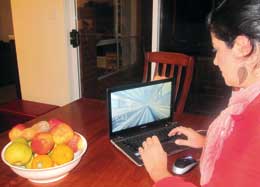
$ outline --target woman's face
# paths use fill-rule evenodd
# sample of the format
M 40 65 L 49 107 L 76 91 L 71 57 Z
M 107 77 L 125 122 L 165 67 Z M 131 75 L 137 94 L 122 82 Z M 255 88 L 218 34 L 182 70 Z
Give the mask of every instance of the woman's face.
M 214 65 L 218 66 L 220 70 L 225 81 L 226 85 L 234 87 L 238 86 L 238 82 L 237 73 L 236 73 L 238 68 L 237 66 L 236 59 L 233 54 L 232 52 L 232 48 L 230 48 L 226 45 L 224 41 L 218 39 L 213 35 L 215 34 L 211 34 L 212 44 L 215 50 L 215 52 Z

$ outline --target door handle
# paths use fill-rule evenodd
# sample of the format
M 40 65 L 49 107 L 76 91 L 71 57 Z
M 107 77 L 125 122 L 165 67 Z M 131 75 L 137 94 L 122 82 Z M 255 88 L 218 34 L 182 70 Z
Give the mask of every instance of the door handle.
M 74 49 L 75 48 L 78 47 L 80 44 L 80 36 L 78 31 L 74 29 L 70 32 L 70 43 Z

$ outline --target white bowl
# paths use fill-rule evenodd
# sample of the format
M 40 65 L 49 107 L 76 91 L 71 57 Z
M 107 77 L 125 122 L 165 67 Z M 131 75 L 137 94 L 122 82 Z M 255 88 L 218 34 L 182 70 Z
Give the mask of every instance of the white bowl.
M 81 158 L 87 149 L 87 142 L 86 140 L 81 134 L 77 133 L 81 138 L 83 142 L 83 149 L 78 151 L 74 154 L 74 159 L 71 161 L 61 165 L 49 168 L 43 169 L 28 169 L 24 167 L 18 166 L 14 166 L 10 164 L 6 161 L 4 157 L 4 153 L 6 149 L 11 143 L 10 141 L 3 149 L 1 153 L 1 155 L 3 162 L 11 168 L 16 174 L 29 180 L 36 183 L 48 183 L 56 181 L 61 179 L 64 177 L 80 162 Z

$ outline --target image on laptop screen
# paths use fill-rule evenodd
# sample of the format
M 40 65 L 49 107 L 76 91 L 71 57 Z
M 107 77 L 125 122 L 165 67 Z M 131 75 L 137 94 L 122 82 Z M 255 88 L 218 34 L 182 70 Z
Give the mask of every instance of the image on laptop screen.
M 143 87 L 132 88 L 121 91 L 111 92 L 111 105 L 112 127 L 112 132 L 116 132 L 122 130 L 138 126 L 163 119 L 169 118 L 171 116 L 171 112 L 172 82 L 168 81 L 169 82 L 163 82 L 156 84 L 141 86 Z

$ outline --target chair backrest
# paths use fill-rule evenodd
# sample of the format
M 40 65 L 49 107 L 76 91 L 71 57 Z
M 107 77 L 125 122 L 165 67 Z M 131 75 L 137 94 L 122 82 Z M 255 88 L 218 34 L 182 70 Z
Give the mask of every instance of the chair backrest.
M 190 56 L 184 54 L 171 52 L 147 52 L 145 55 L 145 60 L 143 78 L 143 82 L 167 78 L 170 78 L 175 77 L 176 79 L 176 87 L 174 95 L 175 95 L 175 98 L 178 98 L 177 104 L 175 112 L 175 117 L 179 116 L 183 111 L 191 84 L 194 64 L 194 58 Z M 153 75 L 151 76 L 149 72 L 149 64 L 152 64 L 150 63 L 155 63 L 155 70 Z M 179 85 L 182 84 L 181 86 Z

